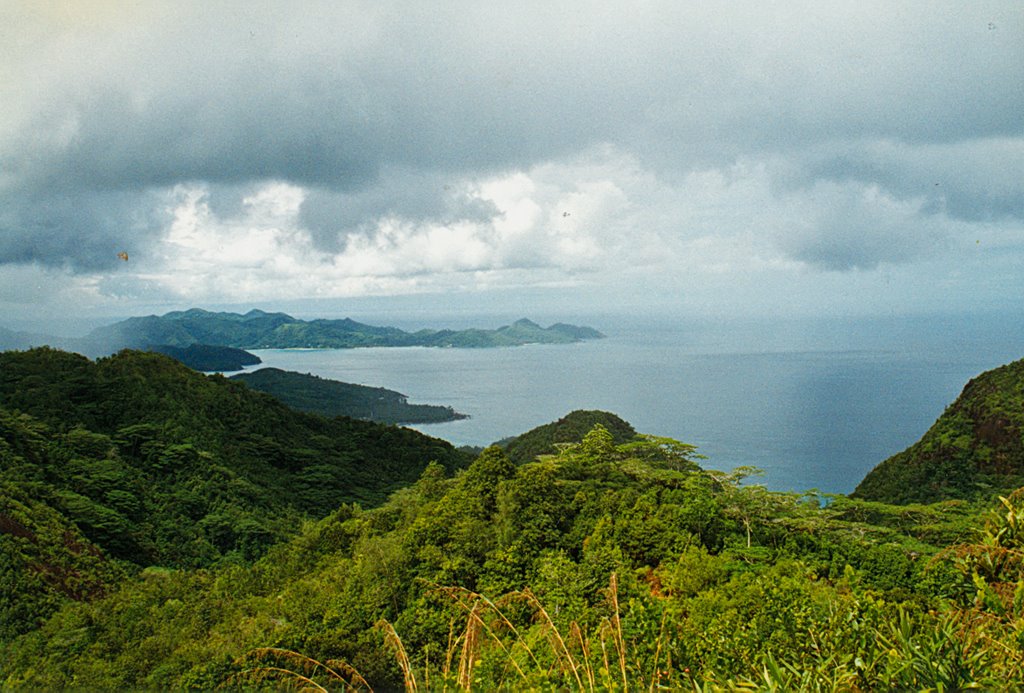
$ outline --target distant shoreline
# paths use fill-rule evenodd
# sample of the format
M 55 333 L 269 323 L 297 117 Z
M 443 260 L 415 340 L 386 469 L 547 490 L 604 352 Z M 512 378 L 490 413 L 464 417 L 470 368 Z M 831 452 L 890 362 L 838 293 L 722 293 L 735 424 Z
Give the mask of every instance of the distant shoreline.
M 566 344 L 605 338 L 602 333 L 590 327 L 559 323 L 544 327 L 526 318 L 494 329 L 422 329 L 410 332 L 399 328 L 364 324 L 348 318 L 301 320 L 284 313 L 269 313 L 255 309 L 245 313 L 214 312 L 195 309 L 131 318 L 93 331 L 80 341 L 84 345 L 90 345 L 93 351 L 114 351 L 124 348 L 147 348 L 152 344 L 180 348 L 195 344 L 242 349 L 331 349 L 365 347 L 427 347 L 488 348 L 534 344 Z

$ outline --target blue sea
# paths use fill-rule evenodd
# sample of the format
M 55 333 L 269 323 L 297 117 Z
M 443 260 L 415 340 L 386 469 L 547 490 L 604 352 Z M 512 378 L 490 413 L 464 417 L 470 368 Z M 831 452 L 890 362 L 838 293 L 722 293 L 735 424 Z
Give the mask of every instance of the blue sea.
M 774 490 L 849 493 L 874 465 L 918 440 L 974 375 L 1024 356 L 1024 321 L 1020 316 L 988 315 L 770 320 L 644 319 L 596 315 L 585 322 L 607 334 L 605 339 L 569 345 L 538 345 L 492 349 L 380 348 L 342 350 L 258 350 L 265 365 L 343 381 L 390 388 L 408 395 L 411 403 L 448 404 L 471 419 L 413 427 L 458 445 L 485 445 L 557 419 L 576 408 L 614 411 L 641 432 L 671 437 L 698 446 L 704 468 L 724 470 L 747 464 L 764 470 L 759 482 Z M 409 328 L 449 326 L 442 320 L 424 325 L 384 318 L 365 321 Z M 478 326 L 497 327 L 504 322 L 479 318 Z

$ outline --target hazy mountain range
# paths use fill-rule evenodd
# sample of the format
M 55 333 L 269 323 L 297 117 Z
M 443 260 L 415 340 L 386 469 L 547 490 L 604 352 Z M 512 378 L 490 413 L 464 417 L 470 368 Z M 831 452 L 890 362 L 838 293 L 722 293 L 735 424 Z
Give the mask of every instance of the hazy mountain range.
M 190 309 L 156 316 L 133 317 L 92 331 L 82 338 L 64 338 L 0 330 L 0 349 L 17 349 L 46 344 L 94 356 L 111 353 L 123 348 L 150 349 L 163 346 L 185 348 L 195 344 L 246 349 L 273 348 L 338 348 L 419 346 L 474 348 L 516 346 L 535 343 L 561 344 L 601 338 L 605 336 L 593 328 L 557 323 L 545 328 L 525 318 L 493 330 L 481 329 L 424 329 L 412 333 L 393 327 L 372 326 L 349 319 L 329 319 L 301 320 L 284 313 L 269 313 L 255 309 L 243 314 Z

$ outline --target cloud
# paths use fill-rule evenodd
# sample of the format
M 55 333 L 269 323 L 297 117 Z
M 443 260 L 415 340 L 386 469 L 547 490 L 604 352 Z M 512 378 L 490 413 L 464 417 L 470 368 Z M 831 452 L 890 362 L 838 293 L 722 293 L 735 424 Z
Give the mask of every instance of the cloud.
M 902 198 L 916 197 L 925 200 L 928 208 L 967 221 L 992 221 L 1007 217 L 1024 221 L 1024 161 L 1024 138 L 995 137 L 982 139 L 912 146 L 905 143 L 885 140 L 846 144 L 811 156 L 802 174 L 805 184 L 820 179 L 878 184 Z
M 43 191 L 31 192 L 17 190 L 2 198 L 3 207 L 0 211 L 0 264 L 37 263 L 51 267 L 60 267 L 75 272 L 92 272 L 112 269 L 119 262 L 118 253 L 143 254 L 164 232 L 168 217 L 163 206 L 164 195 L 150 191 L 116 191 L 48 193 Z
M 372 183 L 384 164 L 432 170 L 491 171 L 556 159 L 604 141 L 622 142 L 650 154 L 658 150 L 688 166 L 695 153 L 747 151 L 872 135 L 912 142 L 1020 134 L 1021 94 L 1005 87 L 1023 77 L 1020 14 L 1003 5 L 980 5 L 942 12 L 929 5 L 833 7 L 809 6 L 721 8 L 658 2 L 637 7 L 601 10 L 569 4 L 523 11 L 456 3 L 447 10 L 388 3 L 326 3 L 308 12 L 292 13 L 278 3 L 202 8 L 187 3 L 130 11 L 101 22 L 38 28 L 41 46 L 25 42 L 15 58 L 24 71 L 14 110 L 23 115 L 8 125 L 10 152 L 25 176 L 45 182 L 61 167 L 60 178 L 86 187 L 161 186 L 188 180 L 223 182 L 272 178 L 352 190 Z M 13 8 L 18 27 L 33 10 Z
M 337 191 L 322 187 L 310 189 L 301 206 L 300 223 L 310 231 L 319 247 L 329 250 L 338 250 L 349 235 L 369 232 L 381 218 L 401 218 L 441 224 L 456 224 L 462 222 L 484 222 L 500 213 L 490 202 L 469 193 L 467 181 L 450 175 L 434 172 L 418 172 L 405 169 L 384 171 L 373 186 L 354 191 Z
M 47 270 L 33 263 L 11 264 L 0 276 L 0 304 L 11 310 L 15 310 L 40 303 L 52 302 L 56 300 L 68 298 L 65 288 L 66 282 L 61 281 L 58 273 L 53 270 Z M 88 289 L 81 283 L 75 287 L 76 293 Z
M 403 200 L 354 218 L 363 221 L 353 226 L 326 212 L 320 229 L 308 224 L 310 199 L 341 205 L 351 195 L 325 193 L 277 180 L 231 188 L 198 183 L 178 185 L 162 199 L 165 232 L 126 264 L 114 260 L 120 273 L 96 283 L 98 292 L 120 300 L 156 301 L 160 294 L 188 302 L 272 300 L 282 296 L 334 297 L 492 289 L 496 287 L 615 284 L 631 281 L 635 287 L 685 283 L 721 275 L 737 277 L 737 286 L 764 272 L 792 271 L 800 266 L 829 271 L 871 270 L 883 264 L 907 263 L 939 255 L 972 226 L 930 209 L 923 198 L 904 200 L 875 185 L 851 181 L 819 181 L 809 188 L 795 185 L 771 163 L 754 160 L 691 172 L 681 177 L 660 177 L 645 169 L 634 157 L 610 147 L 601 147 L 574 158 L 479 180 L 452 181 L 443 203 L 431 208 Z M 1014 249 L 1012 225 L 1002 232 L 1001 247 Z
M 945 221 L 940 217 L 923 213 L 921 200 L 899 201 L 875 186 L 818 183 L 808 195 L 800 198 L 797 206 L 806 209 L 806 217 L 780 236 L 779 245 L 791 257 L 810 265 L 836 271 L 873 269 L 882 263 L 899 263 L 935 254 L 947 242 Z
M 284 4 L 6 4 L 0 10 L 0 267 L 32 264 L 78 275 L 106 295 L 186 298 L 337 295 L 596 282 L 627 275 L 679 283 L 678 277 L 751 272 L 855 272 L 941 259 L 970 237 L 998 238 L 1004 253 L 1016 253 L 1024 211 L 1024 92 L 1011 86 L 1024 83 L 1024 16 L 1011 4 L 876 3 L 727 6 L 653 1 L 628 8 L 572 3 L 517 8 L 466 2 L 435 8 L 401 2 L 316 3 L 298 14 Z M 130 276 L 115 258 L 127 250 Z
M 305 223 L 310 192 L 284 181 L 253 186 L 239 204 L 213 206 L 209 188 L 201 183 L 177 186 L 168 205 L 172 219 L 168 231 L 149 258 L 140 259 L 139 279 L 148 284 L 162 284 L 171 295 L 195 299 L 211 296 L 242 300 L 247 296 L 272 297 L 277 292 L 302 292 L 311 296 L 361 295 L 381 290 L 424 291 L 443 289 L 466 283 L 467 276 L 488 286 L 559 281 L 606 266 L 611 255 L 607 225 L 626 200 L 613 181 L 585 178 L 566 188 L 561 174 L 548 167 L 532 176 L 516 173 L 454 186 L 450 196 L 460 209 L 479 210 L 472 214 L 436 219 L 390 213 L 372 217 L 356 228 L 337 227 L 335 245 L 325 244 Z M 124 281 L 102 286 L 124 292 Z

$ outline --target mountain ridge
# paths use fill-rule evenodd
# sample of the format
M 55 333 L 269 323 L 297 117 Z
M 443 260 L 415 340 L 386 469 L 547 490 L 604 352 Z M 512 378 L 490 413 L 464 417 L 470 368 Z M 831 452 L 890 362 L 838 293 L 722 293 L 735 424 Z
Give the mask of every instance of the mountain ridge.
M 275 348 L 340 348 L 422 346 L 468 348 L 483 348 L 532 344 L 563 344 L 603 338 L 603 334 L 593 328 L 557 323 L 546 328 L 526 318 L 492 330 L 471 328 L 463 330 L 427 329 L 411 332 L 394 327 L 368 325 L 349 318 L 301 320 L 285 313 L 269 313 L 254 308 L 246 313 L 214 312 L 193 308 L 183 311 L 173 311 L 160 316 L 153 315 L 134 317 L 93 330 L 82 340 L 94 351 L 112 351 L 122 348 L 148 348 L 155 345 L 183 348 L 195 343 L 246 349 Z

